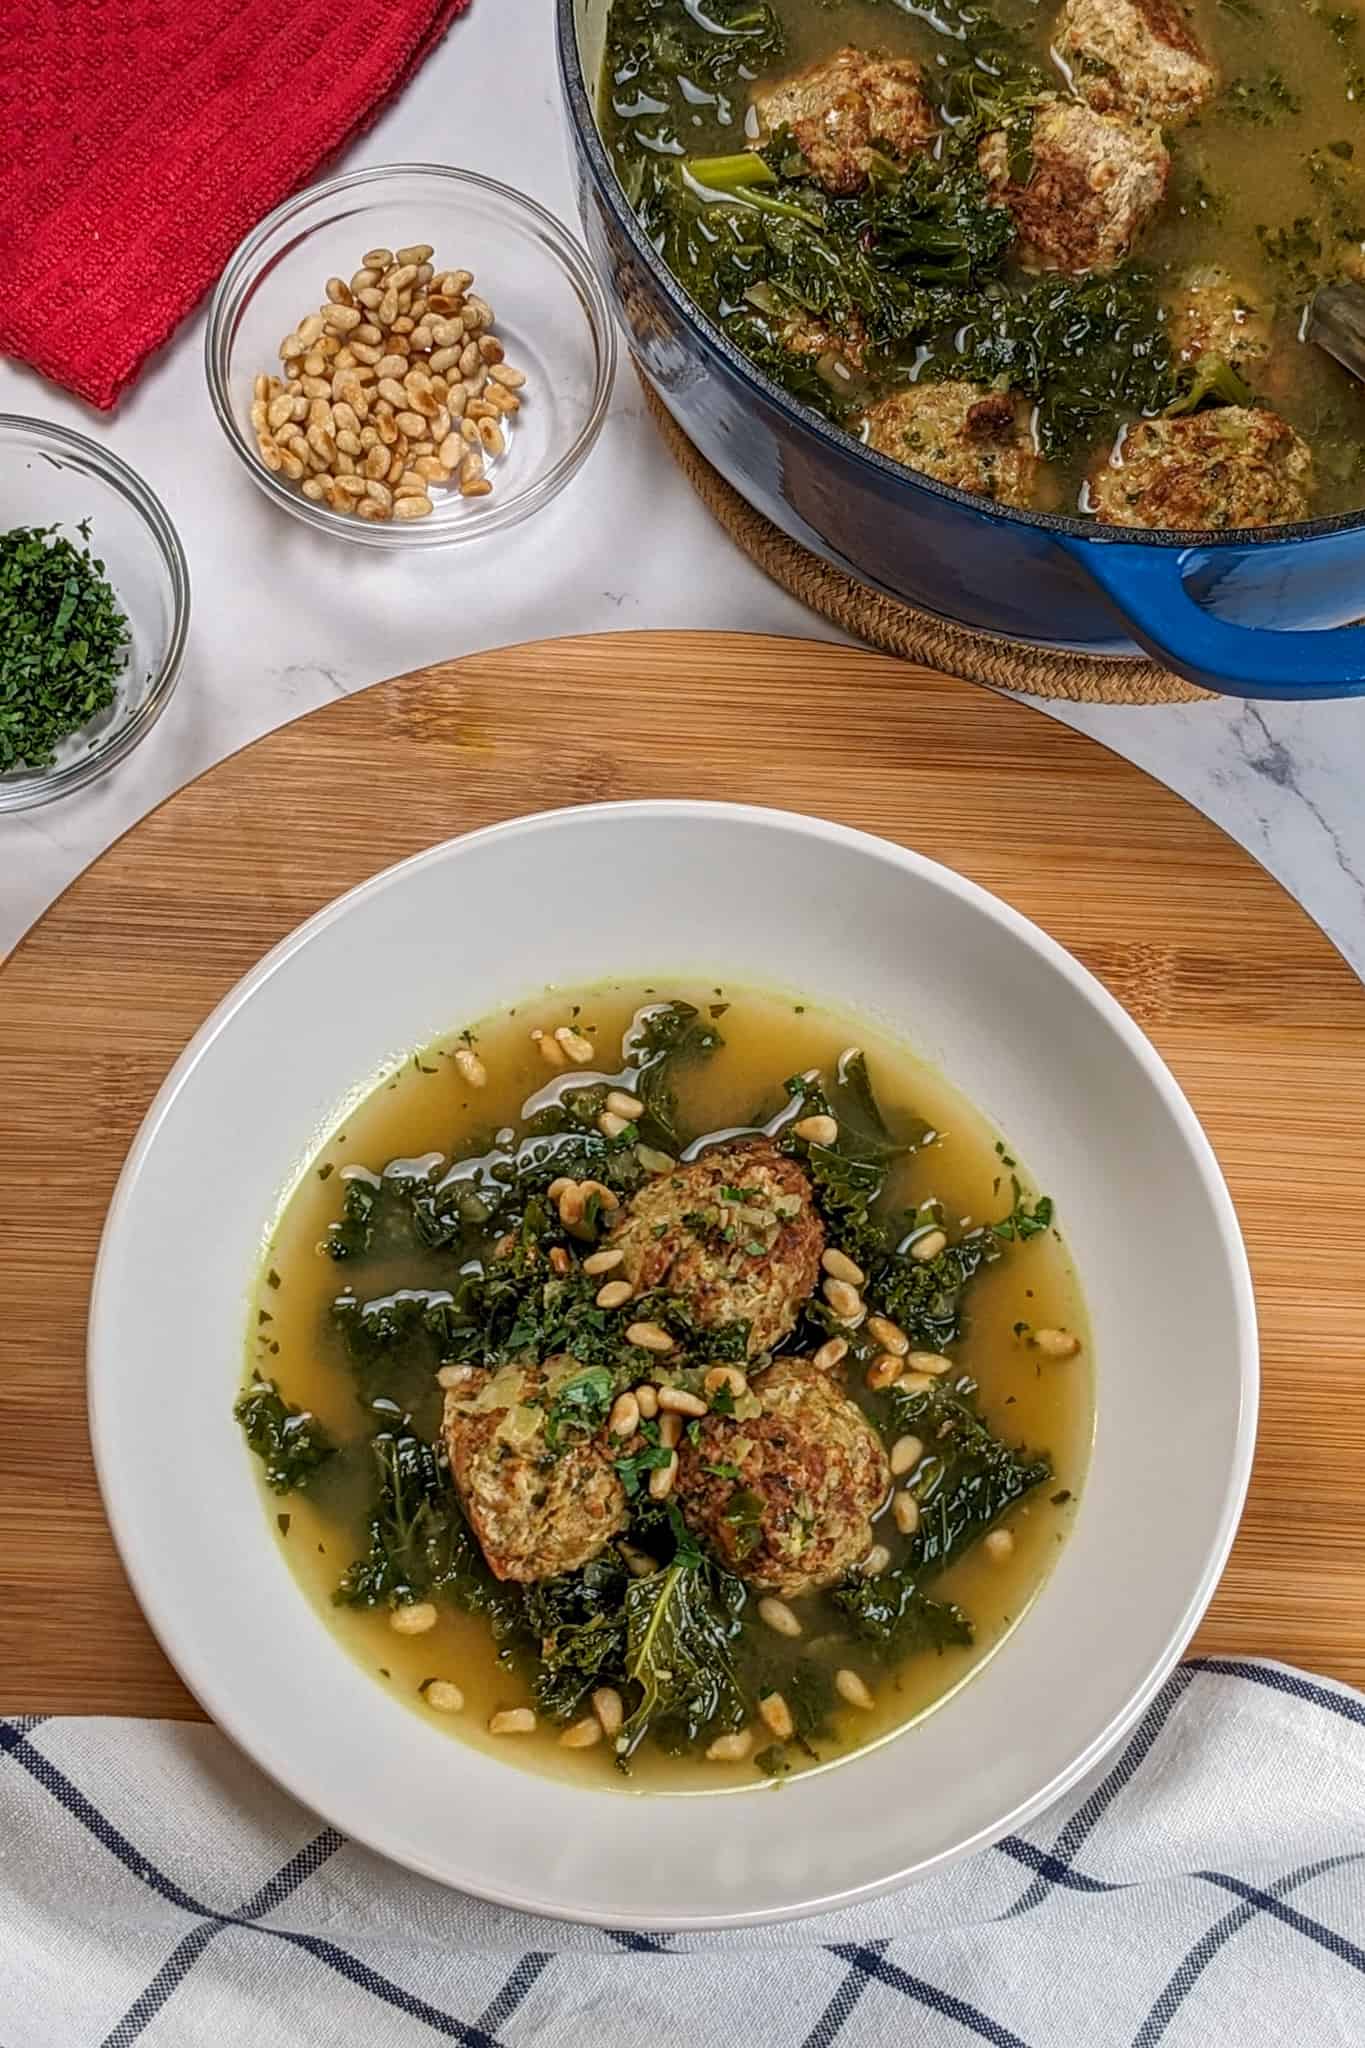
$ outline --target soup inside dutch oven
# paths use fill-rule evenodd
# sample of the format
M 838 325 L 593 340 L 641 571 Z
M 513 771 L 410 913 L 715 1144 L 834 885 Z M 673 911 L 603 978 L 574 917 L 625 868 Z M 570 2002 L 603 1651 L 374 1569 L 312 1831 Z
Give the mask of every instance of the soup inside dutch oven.
M 1145 528 L 1243 528 L 1355 510 L 1365 504 L 1365 388 L 1304 338 L 1306 304 L 1322 281 L 1365 279 L 1365 35 L 1355 0 L 1002 0 L 993 9 L 964 0 L 612 0 L 602 92 L 602 130 L 624 188 L 664 261 L 723 331 L 770 376 L 886 457 L 997 502 Z

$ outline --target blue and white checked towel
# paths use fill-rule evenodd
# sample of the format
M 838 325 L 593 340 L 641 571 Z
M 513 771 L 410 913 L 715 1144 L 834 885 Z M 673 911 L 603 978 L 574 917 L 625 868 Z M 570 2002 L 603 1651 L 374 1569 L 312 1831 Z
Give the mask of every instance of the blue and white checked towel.
M 840 1915 L 732 1936 L 611 1935 L 517 1915 L 441 1889 L 350 1844 L 284 1797 L 214 1730 L 196 1725 L 104 1720 L 0 1719 L 0 2048 L 414 2048 L 448 2040 L 470 2048 L 713 2048 L 974 2048 L 1365 2048 L 1365 1698 L 1274 1664 L 1201 1659 L 1178 1668 L 1119 1755 L 1025 1833 L 919 1887 Z

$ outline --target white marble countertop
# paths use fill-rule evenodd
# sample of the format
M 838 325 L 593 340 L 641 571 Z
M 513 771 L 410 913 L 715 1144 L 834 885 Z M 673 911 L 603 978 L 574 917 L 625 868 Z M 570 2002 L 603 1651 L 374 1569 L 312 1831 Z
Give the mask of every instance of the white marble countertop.
M 0 822 L 0 950 L 8 947 L 78 871 L 167 794 L 247 741 L 337 695 L 442 657 L 543 636 L 610 630 L 705 627 L 833 638 L 838 636 L 765 579 L 713 524 L 656 438 L 628 365 L 623 365 L 605 432 L 583 471 L 535 524 L 533 551 L 504 536 L 446 554 L 396 559 L 322 541 L 266 503 L 230 453 L 212 416 L 202 371 L 203 312 L 189 320 L 112 417 L 98 416 L 16 364 L 0 362 L 0 410 L 43 416 L 108 441 L 161 495 L 183 538 L 193 578 L 194 616 L 185 667 L 172 705 L 144 744 L 103 781 L 60 802 Z M 1189 798 L 1256 854 L 1289 887 L 1365 975 L 1365 700 L 1263 709 L 1235 702 L 1137 711 L 1068 706 L 1041 711 L 1089 731 Z M 531 193 L 568 221 L 575 219 L 568 151 L 556 82 L 550 0 L 478 0 L 395 106 L 347 156 L 346 168 L 398 160 L 443 160 L 477 168 Z M 497 82 L 509 80 L 509 50 L 518 64 L 515 119 Z

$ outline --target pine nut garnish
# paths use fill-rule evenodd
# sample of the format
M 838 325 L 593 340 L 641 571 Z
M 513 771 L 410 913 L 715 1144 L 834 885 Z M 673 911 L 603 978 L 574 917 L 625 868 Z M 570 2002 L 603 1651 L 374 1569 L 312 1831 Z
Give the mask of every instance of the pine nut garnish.
M 438 1618 L 437 1608 L 431 1602 L 416 1602 L 396 1607 L 390 1611 L 389 1624 L 394 1632 L 405 1635 L 414 1635 L 427 1632 L 436 1625 Z
M 566 1277 L 572 1268 L 572 1261 L 567 1251 L 561 1246 L 551 1247 L 548 1257 L 548 1262 L 553 1273 L 559 1277 Z
M 818 1349 L 814 1355 L 812 1362 L 817 1369 L 824 1371 L 831 1370 L 839 1365 L 848 1354 L 850 1348 L 847 1340 L 842 1337 L 835 1337 L 830 1339 Z
M 639 1385 L 635 1390 L 641 1416 L 647 1419 L 653 1419 L 658 1413 L 657 1389 L 651 1382 Z
M 867 1576 L 876 1576 L 886 1571 L 891 1563 L 891 1553 L 886 1545 L 878 1543 L 873 1545 L 861 1562 L 858 1568 L 861 1573 Z
M 665 1449 L 672 1450 L 676 1448 L 681 1440 L 683 1421 L 681 1415 L 674 1411 L 659 1411 L 657 1400 L 658 1390 L 654 1388 L 655 1398 L 655 1411 L 659 1418 L 659 1440 Z
M 748 1390 L 748 1377 L 740 1368 L 729 1365 L 718 1365 L 708 1369 L 703 1378 L 703 1391 L 712 1397 L 724 1389 L 737 1398 Z
M 678 1463 L 676 1452 L 672 1452 L 667 1464 L 652 1469 L 649 1476 L 649 1491 L 652 1498 L 658 1500 L 665 1499 L 671 1491 L 677 1475 Z
M 896 1383 L 901 1377 L 903 1361 L 890 1353 L 883 1353 L 877 1357 L 869 1367 L 865 1375 L 865 1383 L 871 1391 L 884 1391 Z
M 873 1695 L 863 1678 L 851 1668 L 845 1667 L 836 1672 L 834 1682 L 836 1690 L 847 1703 L 864 1710 L 870 1710 L 875 1704 Z
M 594 1055 L 594 1049 L 591 1040 L 566 1025 L 555 1028 L 554 1037 L 566 1056 L 576 1064 L 583 1065 L 590 1063 Z
M 747 1757 L 752 1746 L 753 1738 L 752 1733 L 746 1729 L 716 1737 L 706 1749 L 707 1760 L 726 1762 L 739 1762 Z
M 639 1119 L 644 1114 L 644 1104 L 639 1098 L 620 1089 L 610 1090 L 605 1099 L 605 1109 L 629 1122 Z
M 822 1256 L 821 1264 L 825 1273 L 832 1278 L 848 1283 L 857 1289 L 865 1284 L 865 1273 L 854 1261 L 836 1248 L 827 1248 Z
M 608 1421 L 609 1434 L 624 1440 L 634 1435 L 639 1426 L 640 1410 L 637 1397 L 627 1390 L 618 1396 L 611 1409 Z
M 893 1515 L 898 1531 L 905 1536 L 913 1535 L 919 1527 L 920 1513 L 918 1501 L 910 1491 L 903 1489 L 895 1494 L 892 1506 Z
M 609 1248 L 590 1254 L 582 1260 L 582 1271 L 590 1277 L 596 1277 L 613 1270 L 624 1261 L 624 1251 L 618 1248 Z M 556 1184 L 551 1184 L 550 1195 L 555 1196 Z
M 775 1632 L 785 1637 L 796 1638 L 802 1634 L 802 1624 L 795 1612 L 786 1602 L 774 1596 L 764 1596 L 758 1603 L 757 1611 L 760 1619 Z
M 946 1234 L 940 1229 L 933 1229 L 913 1242 L 909 1248 L 912 1259 L 921 1262 L 927 1262 L 935 1258 L 945 1250 L 948 1242 Z
M 531 1734 L 536 1730 L 537 1718 L 533 1710 L 522 1707 L 496 1712 L 491 1716 L 488 1724 L 489 1732 L 495 1735 Z
M 597 1120 L 599 1132 L 610 1141 L 621 1137 L 625 1131 L 631 1127 L 631 1120 L 612 1111 L 606 1109 Z
M 454 1052 L 454 1061 L 462 1076 L 470 1086 L 477 1089 L 485 1087 L 487 1083 L 487 1072 L 483 1061 L 469 1046 L 461 1046 Z
M 595 1716 L 590 1715 L 572 1724 L 563 1731 L 559 1738 L 560 1745 L 570 1749 L 580 1749 L 592 1746 L 601 1740 L 603 1732 L 601 1725 Z
M 758 1711 L 765 1725 L 777 1740 L 783 1742 L 789 1741 L 794 1733 L 794 1721 L 790 1710 L 781 1693 L 774 1692 L 763 1696 L 759 1702 Z
M 606 1282 L 596 1294 L 595 1303 L 597 1307 L 608 1310 L 621 1307 L 632 1299 L 634 1290 L 629 1281 L 622 1279 Z
M 624 1706 L 620 1693 L 613 1688 L 605 1687 L 594 1690 L 591 1696 L 591 1705 L 605 1735 L 612 1738 L 619 1733 L 624 1721 Z
M 828 1278 L 824 1281 L 822 1290 L 830 1308 L 840 1321 L 851 1324 L 860 1319 L 863 1309 L 863 1300 L 857 1288 L 844 1280 Z
M 707 1401 L 685 1389 L 665 1386 L 658 1389 L 658 1404 L 661 1411 L 697 1419 L 709 1413 Z
M 833 1116 L 817 1114 L 799 1120 L 791 1126 L 793 1134 L 812 1143 L 827 1147 L 836 1141 L 838 1134 L 838 1125 Z
M 909 1351 L 909 1338 L 892 1320 L 880 1315 L 874 1315 L 867 1318 L 867 1335 L 883 1350 L 902 1357 Z
M 1058 1329 L 1037 1329 L 1032 1336 L 1032 1344 L 1047 1356 L 1060 1359 L 1069 1358 L 1078 1354 L 1081 1348 L 1080 1341 L 1073 1333 Z
M 951 1360 L 941 1354 L 930 1352 L 915 1351 L 909 1353 L 901 1362 L 908 1373 L 936 1377 L 948 1373 L 953 1369 Z
M 565 1064 L 565 1057 L 557 1041 L 543 1030 L 536 1029 L 531 1032 L 532 1041 L 536 1044 L 541 1055 L 548 1065 L 554 1068 L 562 1068 Z
M 527 380 L 524 372 L 506 364 L 488 302 L 471 291 L 472 272 L 434 266 L 429 245 L 420 242 L 398 251 L 372 250 L 348 282 L 336 275 L 324 281 L 325 298 L 279 344 L 284 377 L 261 374 L 252 381 L 251 426 L 264 467 L 298 487 L 308 500 L 372 523 L 423 520 L 435 509 L 429 486 L 442 485 L 455 497 L 473 499 L 492 493 L 485 464 L 503 456 Z M 367 451 L 366 480 L 386 487 L 386 495 L 356 493 L 339 488 L 354 475 L 361 448 L 354 443 L 367 417 L 378 431 Z M 307 435 L 293 442 L 288 431 L 307 417 Z M 452 433 L 451 422 L 468 416 L 469 434 Z M 386 451 L 383 465 L 367 463 L 376 446 Z
M 420 1688 L 421 1696 L 428 1707 L 439 1713 L 456 1713 L 462 1710 L 464 1705 L 464 1696 L 460 1688 L 450 1680 L 433 1679 Z
M 643 1321 L 628 1325 L 625 1335 L 628 1343 L 639 1348 L 661 1354 L 674 1350 L 674 1339 L 657 1322 Z
M 889 1466 L 893 1477 L 900 1477 L 912 1471 L 923 1457 L 924 1447 L 921 1439 L 911 1434 L 900 1436 L 893 1444 L 889 1456 Z
M 983 1548 L 986 1554 L 995 1562 L 1002 1562 L 1013 1553 L 1014 1541 L 1012 1533 L 1007 1529 L 996 1529 L 989 1532 L 984 1539 Z

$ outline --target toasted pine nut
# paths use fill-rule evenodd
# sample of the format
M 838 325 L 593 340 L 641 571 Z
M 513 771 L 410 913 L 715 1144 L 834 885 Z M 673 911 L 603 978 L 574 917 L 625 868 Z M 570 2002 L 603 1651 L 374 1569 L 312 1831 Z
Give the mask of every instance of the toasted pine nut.
M 558 1277 L 565 1277 L 572 1268 L 572 1261 L 566 1250 L 560 1246 L 551 1247 L 548 1257 L 551 1269 Z
M 473 1088 L 483 1088 L 487 1082 L 487 1071 L 481 1058 L 468 1046 L 461 1046 L 454 1052 L 454 1061 L 464 1079 Z
M 836 1248 L 830 1247 L 823 1252 L 821 1263 L 824 1272 L 832 1278 L 860 1288 L 864 1285 L 866 1276 L 863 1271 L 852 1259 Z
M 900 1437 L 893 1443 L 889 1456 L 889 1466 L 893 1477 L 900 1477 L 913 1470 L 923 1457 L 924 1445 L 920 1438 L 910 1433 Z
M 609 1248 L 592 1253 L 582 1260 L 582 1270 L 587 1276 L 594 1277 L 612 1271 L 624 1261 L 624 1251 L 618 1248 Z M 555 1191 L 553 1185 L 550 1192 L 553 1196 Z
M 398 496 L 393 504 L 393 515 L 400 520 L 413 520 L 430 515 L 434 509 L 433 501 L 426 494 L 411 493 Z
M 660 1411 L 695 1418 L 706 1415 L 709 1411 L 707 1402 L 685 1389 L 665 1386 L 658 1389 L 658 1402 Z
M 1048 1356 L 1060 1359 L 1073 1357 L 1081 1350 L 1080 1339 L 1070 1332 L 1051 1328 L 1035 1330 L 1032 1339 L 1034 1346 Z
M 581 1187 L 575 1184 L 563 1191 L 558 1199 L 558 1211 L 561 1222 L 566 1228 L 571 1228 L 582 1220 L 585 1202 Z
M 619 1308 L 632 1299 L 634 1289 L 629 1281 L 622 1279 L 607 1282 L 600 1288 L 595 1297 L 596 1307 L 609 1310 Z
M 608 1426 L 610 1435 L 624 1439 L 634 1435 L 639 1426 L 640 1414 L 638 1400 L 632 1392 L 625 1391 L 616 1398 L 609 1415 Z
M 393 264 L 394 256 L 391 250 L 381 247 L 377 247 L 365 253 L 362 260 L 364 268 L 378 274 L 384 272 Z
M 619 1733 L 624 1721 L 624 1707 L 620 1693 L 612 1687 L 604 1687 L 594 1690 L 591 1696 L 591 1705 L 605 1735 L 612 1738 Z
M 892 1505 L 893 1517 L 900 1533 L 907 1536 L 913 1535 L 918 1528 L 920 1519 L 919 1505 L 914 1495 L 905 1488 L 895 1494 Z
M 601 1725 L 595 1716 L 589 1715 L 567 1727 L 559 1737 L 559 1745 L 572 1749 L 580 1749 L 595 1745 L 603 1737 Z
M 885 1544 L 877 1543 L 872 1546 L 862 1560 L 858 1568 L 865 1576 L 878 1576 L 888 1568 L 891 1558 L 890 1550 Z
M 873 1695 L 862 1677 L 851 1668 L 845 1667 L 836 1672 L 834 1683 L 837 1692 L 848 1703 L 865 1710 L 873 1708 L 874 1702 Z
M 610 1140 L 618 1139 L 630 1126 L 630 1120 L 607 1109 L 597 1119 L 598 1128 L 602 1135 Z
M 587 1065 L 594 1057 L 594 1048 L 590 1040 L 569 1026 L 560 1026 L 555 1030 L 554 1037 L 568 1058 L 578 1065 Z
M 509 389 L 518 389 L 526 383 L 526 374 L 519 369 L 515 369 L 504 362 L 490 365 L 489 372 L 491 378 Z
M 790 1710 L 783 1696 L 778 1691 L 763 1695 L 759 1702 L 758 1709 L 760 1717 L 777 1740 L 783 1742 L 789 1741 L 794 1733 L 794 1721 Z
M 436 1374 L 437 1383 L 444 1389 L 450 1390 L 463 1385 L 473 1374 L 476 1369 L 470 1365 L 449 1364 L 439 1368 Z
M 657 1388 L 652 1384 L 647 1382 L 638 1386 L 635 1390 L 641 1416 L 646 1419 L 653 1419 L 658 1413 Z
M 449 1680 L 434 1679 L 421 1688 L 421 1696 L 428 1707 L 439 1713 L 455 1713 L 461 1711 L 464 1705 L 464 1695 L 458 1686 Z
M 642 1349 L 661 1354 L 674 1350 L 674 1339 L 657 1323 L 649 1321 L 632 1323 L 625 1332 L 627 1343 Z
M 930 1391 L 935 1383 L 928 1374 L 907 1372 L 902 1374 L 896 1383 L 898 1390 L 907 1395 L 918 1395 Z
M 550 1067 L 561 1068 L 565 1065 L 564 1054 L 554 1038 L 542 1030 L 536 1029 L 531 1032 L 531 1038 L 538 1048 L 542 1057 Z
M 644 1114 L 644 1103 L 636 1096 L 620 1089 L 611 1089 L 605 1099 L 605 1109 L 629 1121 L 635 1121 Z
M 909 1339 L 899 1326 L 884 1316 L 874 1315 L 869 1317 L 867 1324 L 867 1334 L 883 1350 L 902 1357 L 909 1351 Z
M 823 1371 L 830 1370 L 839 1365 L 848 1354 L 850 1346 L 844 1337 L 835 1337 L 826 1341 L 815 1353 L 812 1362 L 816 1368 Z
M 677 1454 L 673 1451 L 667 1464 L 651 1470 L 649 1480 L 649 1491 L 652 1499 L 659 1500 L 666 1498 L 672 1489 L 678 1469 Z
M 615 1192 L 597 1179 L 587 1179 L 579 1183 L 585 1197 L 595 1193 L 598 1197 L 600 1206 L 605 1211 L 614 1212 L 620 1208 L 619 1198 Z
M 548 1198 L 557 1202 L 562 1194 L 578 1184 L 569 1176 L 559 1176 L 549 1184 L 547 1191 Z M 589 1269 L 585 1260 L 585 1270 Z
M 655 1388 L 655 1410 L 659 1423 L 659 1439 L 664 1448 L 671 1450 L 676 1449 L 681 1439 L 683 1423 L 681 1415 L 675 1411 L 661 1411 L 658 1406 L 658 1389 Z
M 900 1379 L 903 1362 L 892 1353 L 883 1353 L 878 1356 L 869 1367 L 865 1376 L 865 1383 L 871 1391 L 884 1391 Z
M 770 1595 L 759 1599 L 757 1610 L 760 1620 L 773 1631 L 785 1637 L 794 1639 L 802 1634 L 803 1630 L 801 1621 L 794 1611 L 785 1601 Z
M 728 1365 L 717 1365 L 706 1371 L 703 1380 L 703 1391 L 709 1395 L 714 1395 L 724 1388 L 737 1398 L 748 1390 L 748 1376 L 738 1367 Z
M 841 1321 L 851 1324 L 860 1318 L 863 1310 L 863 1300 L 857 1289 L 844 1280 L 828 1278 L 824 1281 L 822 1290 L 831 1309 Z
M 952 1361 L 941 1354 L 930 1352 L 915 1351 L 909 1353 L 901 1362 L 908 1373 L 938 1377 L 952 1370 Z
M 1014 1549 L 1014 1538 L 1010 1530 L 1001 1528 L 990 1531 L 984 1539 L 983 1548 L 987 1555 L 995 1562 L 1002 1562 L 1010 1556 Z
M 438 1618 L 436 1606 L 429 1602 L 418 1602 L 399 1606 L 390 1611 L 389 1624 L 394 1632 L 404 1635 L 415 1635 L 425 1633 L 436 1625 Z
M 488 1724 L 489 1732 L 496 1735 L 528 1734 L 536 1731 L 537 1719 L 533 1710 L 524 1707 L 496 1712 L 491 1716 Z
M 946 1248 L 948 1241 L 945 1233 L 940 1229 L 933 1229 L 910 1245 L 910 1256 L 916 1261 L 927 1262 L 935 1258 Z
M 831 1115 L 816 1114 L 796 1121 L 791 1127 L 794 1135 L 814 1144 L 830 1147 L 838 1137 L 838 1124 Z
M 752 1734 L 748 1729 L 721 1735 L 714 1739 L 706 1750 L 707 1760 L 729 1762 L 739 1762 L 746 1758 L 752 1746 Z

